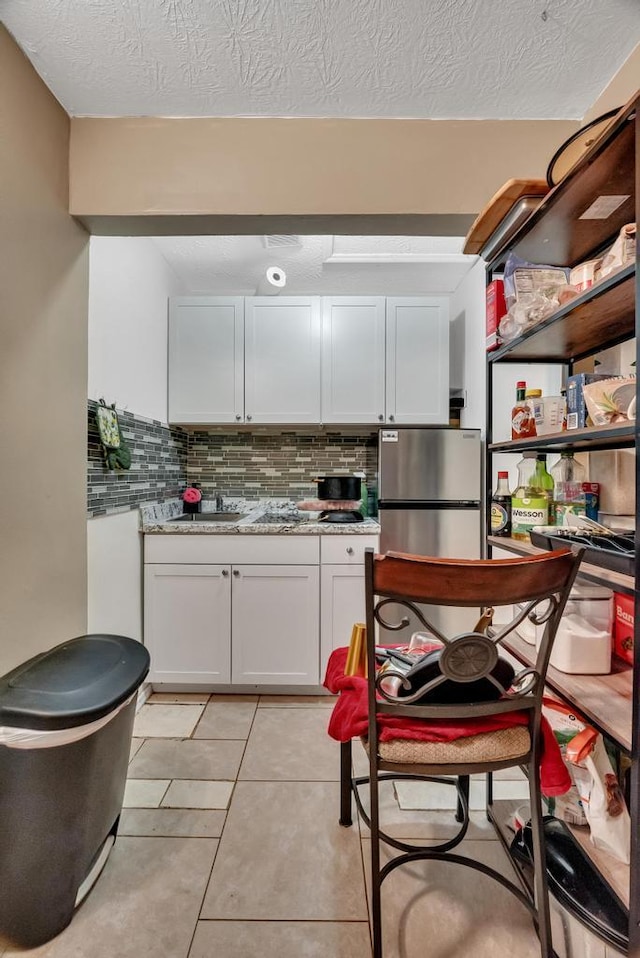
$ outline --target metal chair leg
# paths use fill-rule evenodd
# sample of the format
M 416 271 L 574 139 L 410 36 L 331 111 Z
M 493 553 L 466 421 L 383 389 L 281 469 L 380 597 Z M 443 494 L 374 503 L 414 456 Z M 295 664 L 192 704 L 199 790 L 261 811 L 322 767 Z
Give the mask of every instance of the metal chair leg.
M 348 742 L 341 743 L 340 748 L 340 813 L 339 824 L 345 827 L 352 826 L 352 785 L 351 781 L 352 769 L 352 743 L 350 739 Z
M 538 756 L 534 754 L 529 769 L 529 783 L 534 871 L 535 902 L 538 918 L 538 935 L 540 943 L 541 958 L 554 958 L 552 943 L 548 886 L 541 800 L 541 793 L 539 779 L 539 763 Z
M 458 777 L 459 787 L 466 799 L 467 807 L 468 809 L 470 786 L 470 777 L 466 775 L 463 775 Z M 457 802 L 457 807 L 455 816 L 455 820 L 460 824 L 464 819 L 464 807 L 459 796 Z
M 374 758 L 370 755 L 370 822 L 371 844 L 371 911 L 373 950 L 373 958 L 382 958 L 382 930 L 381 897 L 380 852 L 378 772 Z

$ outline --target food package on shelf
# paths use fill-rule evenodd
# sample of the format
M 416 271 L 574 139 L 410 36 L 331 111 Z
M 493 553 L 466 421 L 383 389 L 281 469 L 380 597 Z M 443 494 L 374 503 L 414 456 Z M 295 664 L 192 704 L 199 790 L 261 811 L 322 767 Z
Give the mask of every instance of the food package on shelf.
M 506 313 L 506 306 L 504 296 L 504 284 L 502 279 L 495 279 L 486 286 L 486 350 L 490 351 L 497 348 L 500 344 L 500 338 L 498 334 L 498 330 L 501 319 Z
M 570 297 L 579 293 L 568 286 L 568 270 L 562 268 L 529 263 L 510 253 L 505 265 L 504 283 L 505 299 L 508 311 L 501 321 L 499 329 L 501 338 L 506 341 L 512 340 L 540 322 L 555 311 Z
M 588 727 L 586 721 L 573 711 L 554 699 L 545 697 L 543 701 L 543 713 L 550 725 L 560 748 L 562 756 L 565 761 L 568 744 L 578 735 Z M 587 820 L 578 791 L 574 783 L 570 790 L 563 795 L 553 798 L 545 798 L 549 813 L 569 824 L 578 825 L 587 825 Z M 574 780 L 572 766 L 567 766 L 573 782 Z
M 634 600 L 633 596 L 621 593 L 614 593 L 614 652 L 616 656 L 632 665 L 634 658 L 634 641 L 635 627 Z
M 605 747 L 603 737 L 592 728 L 587 728 L 568 744 L 566 754 L 590 829 L 592 842 L 595 847 L 605 851 L 627 865 L 630 860 L 630 818 L 621 788 Z
M 595 282 L 602 280 L 633 262 L 636 255 L 636 224 L 632 223 L 624 226 L 620 231 L 618 237 L 611 248 L 604 256 L 601 264 L 595 275 Z
M 612 378 L 608 374 L 586 373 L 577 373 L 568 377 L 566 393 L 567 399 L 567 430 L 582 428 L 593 423 L 588 423 L 587 409 L 584 396 L 584 385 Z
M 583 394 L 589 417 L 595 426 L 611 425 L 635 419 L 636 411 L 636 377 L 612 377 L 583 385 Z

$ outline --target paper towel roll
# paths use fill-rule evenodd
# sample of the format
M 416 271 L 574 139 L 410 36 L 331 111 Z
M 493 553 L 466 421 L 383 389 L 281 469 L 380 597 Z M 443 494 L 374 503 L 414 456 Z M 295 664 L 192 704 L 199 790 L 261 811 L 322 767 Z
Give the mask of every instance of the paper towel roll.
M 259 283 L 256 291 L 257 295 L 277 295 L 286 285 L 286 275 L 284 270 L 278 266 L 268 267 Z

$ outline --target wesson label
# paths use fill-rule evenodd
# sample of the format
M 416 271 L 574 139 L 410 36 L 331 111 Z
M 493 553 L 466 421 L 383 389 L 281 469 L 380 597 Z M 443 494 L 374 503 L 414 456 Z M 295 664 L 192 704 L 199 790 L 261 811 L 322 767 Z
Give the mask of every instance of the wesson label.
M 545 498 L 512 498 L 512 528 L 514 532 L 528 532 L 532 527 L 547 525 L 548 521 L 548 500 Z

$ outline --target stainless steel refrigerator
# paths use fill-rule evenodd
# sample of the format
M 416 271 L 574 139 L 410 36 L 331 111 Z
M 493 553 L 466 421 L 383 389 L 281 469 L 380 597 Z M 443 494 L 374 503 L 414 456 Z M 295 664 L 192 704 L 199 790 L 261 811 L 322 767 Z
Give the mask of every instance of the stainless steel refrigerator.
M 381 527 L 380 550 L 402 552 L 418 555 L 471 559 L 481 556 L 482 449 L 479 430 L 405 427 L 394 429 L 381 429 L 379 433 L 379 519 Z M 474 611 L 439 610 L 435 624 L 458 630 L 473 626 Z

